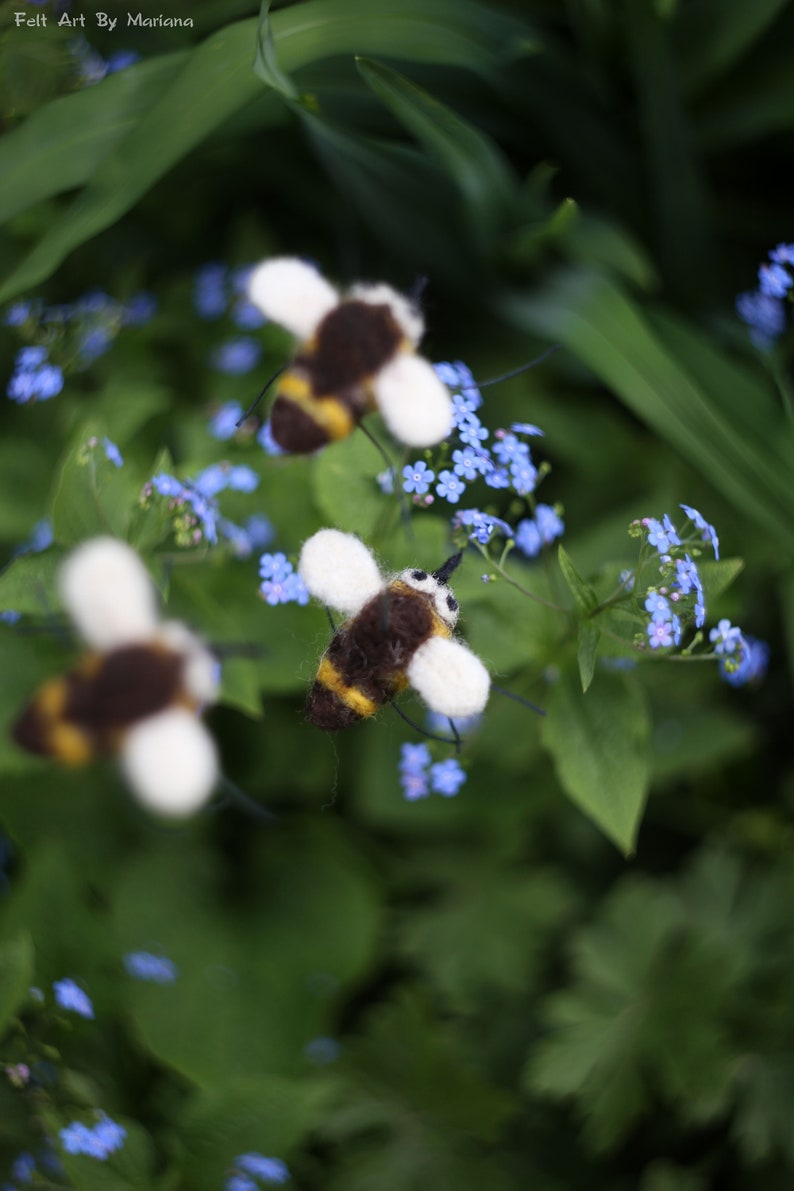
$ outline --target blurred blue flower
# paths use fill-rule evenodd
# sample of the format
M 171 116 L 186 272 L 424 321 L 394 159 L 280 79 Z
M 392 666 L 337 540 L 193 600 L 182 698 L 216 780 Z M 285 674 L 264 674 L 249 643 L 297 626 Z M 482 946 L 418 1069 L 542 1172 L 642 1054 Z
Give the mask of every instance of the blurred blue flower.
M 59 1131 L 62 1148 L 68 1153 L 76 1155 L 81 1154 L 105 1161 L 111 1154 L 122 1148 L 127 1135 L 126 1129 L 115 1122 L 104 1113 L 100 1113 L 97 1124 L 91 1128 L 80 1122 L 73 1122 Z
M 781 264 L 789 264 L 794 265 L 794 244 L 790 244 L 780 243 L 769 254 L 771 259 L 775 262 Z
M 482 405 L 482 396 L 474 378 L 468 366 L 460 360 L 454 363 L 440 362 L 433 365 L 436 374 L 450 389 L 462 392 L 467 403 L 472 411 Z
M 14 1161 L 11 1168 L 11 1177 L 19 1183 L 29 1183 L 32 1179 L 36 1169 L 36 1161 L 34 1155 L 26 1151 L 20 1153 Z
M 758 272 L 760 293 L 775 298 L 783 298 L 787 295 L 793 284 L 791 275 L 781 263 L 761 264 Z
M 237 1157 L 234 1161 L 236 1167 L 266 1183 L 282 1184 L 290 1180 L 289 1170 L 284 1162 L 277 1158 L 267 1157 L 255 1152 L 250 1152 Z
M 527 423 L 513 423 L 510 428 L 513 432 L 526 434 L 532 436 L 544 436 L 544 431 L 535 425 Z
M 118 468 L 123 467 L 123 458 L 117 446 L 108 437 L 103 437 L 102 443 L 106 457 L 112 464 Z
M 208 426 L 209 433 L 218 440 L 225 441 L 233 437 L 237 432 L 238 428 L 237 424 L 242 417 L 244 412 L 242 406 L 234 400 L 224 404 L 213 416 L 210 420 Z
M 26 301 L 21 301 L 13 304 L 6 308 L 2 321 L 4 325 L 14 327 L 23 325 L 34 312 L 34 308 L 33 303 Z
M 736 654 L 722 657 L 719 663 L 719 672 L 722 678 L 732 685 L 737 686 L 760 682 L 765 675 L 768 665 L 770 651 L 767 643 L 751 636 L 743 634 Z
M 787 320 L 785 304 L 782 300 L 753 291 L 748 291 L 737 296 L 735 305 L 738 315 L 750 327 L 750 337 L 753 343 L 759 350 L 766 351 L 770 350 L 776 340 L 785 330 Z
M 121 320 L 124 325 L 137 327 L 147 324 L 156 313 L 158 304 L 155 296 L 147 292 L 140 292 L 131 297 L 122 307 Z
M 130 49 L 115 51 L 107 60 L 106 67 L 106 73 L 111 74 L 126 69 L 141 60 L 141 55 L 137 51 Z
M 523 553 L 529 557 L 535 557 L 540 553 L 543 542 L 537 523 L 532 519 L 522 519 L 517 526 L 515 536 L 516 547 Z
M 429 772 L 431 787 L 433 791 L 447 797 L 455 796 L 462 785 L 466 780 L 466 775 L 457 760 L 453 758 L 431 765 Z
M 341 1047 L 338 1041 L 333 1038 L 325 1036 L 319 1036 L 309 1041 L 304 1048 L 304 1055 L 313 1062 L 319 1065 L 325 1065 L 336 1061 L 341 1051 Z
M 94 1020 L 94 1011 L 92 1003 L 85 991 L 70 978 L 65 978 L 53 983 L 53 987 L 56 1003 L 62 1008 L 73 1012 L 86 1019 Z
M 7 610 L 0 612 L 0 622 L 12 625 L 17 623 L 21 618 L 21 613 L 14 610 Z
M 173 961 L 163 955 L 159 955 L 144 951 L 126 953 L 123 958 L 123 963 L 126 970 L 132 977 L 141 981 L 163 984 L 173 983 L 177 979 L 178 971 Z
M 268 455 L 275 456 L 281 455 L 286 453 L 273 438 L 270 420 L 267 420 L 258 432 L 256 437 L 258 442 L 263 448 Z
M 193 297 L 194 306 L 200 316 L 207 320 L 218 319 L 224 314 L 227 306 L 228 272 L 225 265 L 213 262 L 202 266 L 195 275 Z
M 486 545 L 496 531 L 508 538 L 515 537 L 515 532 L 510 525 L 501 519 L 482 512 L 476 509 L 468 509 L 456 512 L 453 522 L 453 526 L 463 526 L 471 529 L 470 540 Z
M 48 361 L 47 350 L 42 346 L 20 348 L 15 359 L 14 370 L 7 386 L 7 396 L 21 405 L 32 400 L 49 400 L 63 390 L 64 381 L 61 369 Z
M 399 765 L 399 773 L 404 796 L 407 800 L 412 801 L 426 797 L 429 793 L 429 788 L 426 771 L 431 759 L 428 747 L 424 744 L 415 745 L 406 743 L 401 746 L 401 757 Z
M 259 343 L 249 337 L 242 336 L 235 339 L 225 341 L 216 348 L 211 355 L 211 364 L 217 370 L 229 375 L 243 375 L 251 371 L 260 362 L 262 355 L 262 349 Z
M 83 368 L 87 367 L 108 350 L 115 336 L 115 329 L 101 323 L 88 327 L 82 334 L 77 345 L 78 362 Z

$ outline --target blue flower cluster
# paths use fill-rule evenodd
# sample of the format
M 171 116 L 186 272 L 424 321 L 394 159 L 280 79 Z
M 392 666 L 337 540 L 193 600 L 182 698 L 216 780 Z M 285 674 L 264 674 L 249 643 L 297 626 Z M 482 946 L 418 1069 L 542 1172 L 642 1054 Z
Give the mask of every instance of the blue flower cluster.
M 787 320 L 785 299 L 790 298 L 794 284 L 794 244 L 780 243 L 769 254 L 769 262 L 761 265 L 758 272 L 759 282 L 756 290 L 743 292 L 736 298 L 736 308 L 740 318 L 749 326 L 751 340 L 760 350 L 768 351 L 786 328 Z
M 122 1148 L 127 1135 L 126 1129 L 114 1121 L 103 1112 L 100 1112 L 97 1124 L 92 1128 L 80 1122 L 75 1121 L 60 1129 L 59 1135 L 62 1148 L 67 1153 L 75 1155 L 85 1155 L 103 1161 L 113 1153 Z
M 56 1003 L 62 1008 L 75 1013 L 84 1018 L 90 1020 L 94 1020 L 94 1010 L 92 1002 L 84 990 L 72 978 L 65 978 L 54 983 L 53 987 Z
M 55 1152 L 49 1139 L 45 1139 L 45 1143 L 35 1155 L 28 1151 L 20 1152 L 13 1162 L 9 1173 L 14 1182 L 3 1183 L 0 1191 L 18 1191 L 22 1187 L 32 1184 L 37 1171 L 45 1177 L 41 1182 L 37 1181 L 36 1185 L 51 1185 L 50 1180 L 54 1178 L 59 1180 L 63 1179 L 65 1172 L 60 1159 Z
M 16 557 L 30 553 L 41 553 L 52 545 L 54 538 L 52 523 L 48 518 L 43 518 L 35 524 L 28 539 L 15 548 L 12 555 Z
M 544 545 L 549 544 L 564 533 L 564 523 L 555 509 L 551 506 L 541 503 L 536 506 L 534 517 L 520 521 L 517 526 L 515 536 L 516 547 L 529 557 L 537 557 Z
M 252 493 L 260 483 L 257 474 L 248 466 L 217 463 L 206 468 L 194 478 L 182 481 L 167 473 L 159 473 L 143 488 L 142 499 L 145 504 L 150 498 L 153 491 L 168 499 L 170 508 L 174 515 L 172 526 L 178 546 L 196 546 L 203 540 L 215 546 L 221 537 L 230 543 L 238 558 L 249 557 L 255 549 L 264 547 L 273 537 L 272 525 L 264 515 L 258 514 L 249 518 L 245 526 L 237 525 L 220 514 L 217 497 L 225 490 Z
M 719 559 L 719 541 L 715 528 L 692 506 L 681 504 L 688 520 L 679 530 L 666 512 L 661 520 L 649 516 L 633 524 L 631 531 L 635 536 L 641 536 L 658 555 L 661 583 L 652 585 L 636 595 L 649 617 L 645 626 L 646 644 L 653 650 L 680 646 L 685 624 L 691 621 L 698 630 L 705 626 L 706 610 L 703 582 L 693 555 L 698 555 L 704 544 L 713 550 L 715 559 Z M 739 628 L 731 625 L 728 620 L 721 620 L 709 635 L 720 664 L 720 675 L 734 685 L 759 680 L 766 668 L 769 653 L 765 643 L 744 636 Z M 626 590 L 633 591 L 635 587 L 624 584 Z
M 210 262 L 200 268 L 194 277 L 193 304 L 200 317 L 211 322 L 228 315 L 235 327 L 244 332 L 257 330 L 267 321 L 260 311 L 247 297 L 247 287 L 254 265 L 248 264 L 233 269 L 220 262 Z M 246 334 L 227 339 L 214 349 L 210 358 L 212 366 L 218 371 L 231 375 L 245 375 L 257 366 L 263 356 L 260 342 Z
M 14 368 L 7 387 L 7 394 L 10 399 L 20 404 L 38 400 L 49 400 L 63 390 L 64 380 L 61 368 L 49 361 L 47 348 L 40 346 L 29 346 L 19 350 L 15 358 Z
M 431 756 L 427 744 L 406 744 L 401 745 L 401 757 L 399 767 L 399 774 L 404 796 L 408 801 L 415 801 L 427 797 L 431 791 L 447 797 L 455 796 L 466 780 L 466 775 L 457 760 L 453 758 L 441 762 L 431 763 Z
M 175 983 L 179 971 L 172 960 L 164 956 L 144 951 L 126 953 L 123 958 L 123 964 L 128 974 L 139 981 L 166 984 Z
M 20 404 L 35 400 L 47 400 L 57 395 L 64 387 L 63 369 L 49 360 L 49 351 L 56 342 L 62 342 L 64 355 L 79 369 L 85 369 L 107 351 L 123 327 L 142 326 L 153 317 L 157 306 L 155 298 L 147 292 L 138 293 L 126 302 L 119 301 L 100 291 L 92 291 L 71 304 L 46 306 L 38 299 L 14 303 L 6 309 L 2 320 L 4 325 L 21 329 L 32 338 L 44 339 L 44 343 L 22 348 L 17 354 L 13 373 L 7 388 L 8 396 Z
M 303 606 L 309 603 L 310 595 L 303 580 L 294 570 L 293 565 L 282 552 L 272 554 L 266 553 L 261 556 L 259 571 L 262 581 L 259 588 L 260 595 L 271 606 L 293 602 Z
M 469 483 L 480 478 L 493 489 L 509 489 L 522 497 L 534 492 L 539 473 L 532 460 L 529 447 L 518 435 L 530 436 L 542 433 L 536 426 L 518 422 L 508 430 L 500 429 L 495 432 L 493 446 L 486 445 L 490 433 L 476 412 L 482 406 L 482 397 L 470 370 L 463 362 L 441 362 L 434 365 L 436 373 L 452 392 L 454 430 L 457 441 L 444 445 L 443 461 L 451 444 L 451 467 L 430 468 L 426 462 L 418 460 L 403 468 L 403 491 L 412 495 L 417 503 L 428 505 L 436 498 L 428 493 L 435 480 L 435 495 L 452 504 L 457 504 Z
M 259 1191 L 260 1185 L 282 1185 L 290 1181 L 290 1173 L 285 1163 L 277 1158 L 264 1156 L 256 1152 L 250 1152 L 237 1156 L 234 1160 L 233 1166 L 224 1184 L 224 1191 Z

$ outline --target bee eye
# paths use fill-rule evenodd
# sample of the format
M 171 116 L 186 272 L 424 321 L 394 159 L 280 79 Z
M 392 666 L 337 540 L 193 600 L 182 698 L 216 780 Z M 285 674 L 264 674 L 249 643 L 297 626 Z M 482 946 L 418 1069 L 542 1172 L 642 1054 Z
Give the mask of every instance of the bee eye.
M 415 570 L 411 572 L 412 578 L 418 581 L 423 581 L 428 577 L 426 572 L 422 570 Z
M 452 595 L 448 595 L 446 601 L 448 609 L 453 612 L 458 609 L 458 604 L 456 600 Z

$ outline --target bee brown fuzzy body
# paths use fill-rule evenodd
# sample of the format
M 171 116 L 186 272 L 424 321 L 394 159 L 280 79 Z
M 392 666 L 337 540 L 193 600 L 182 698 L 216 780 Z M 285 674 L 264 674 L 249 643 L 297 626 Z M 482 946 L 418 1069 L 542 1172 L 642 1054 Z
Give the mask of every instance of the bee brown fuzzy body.
M 167 649 L 145 645 L 130 645 L 104 653 L 90 653 L 73 670 L 44 684 L 16 721 L 12 730 L 13 739 L 25 750 L 73 765 L 86 763 L 99 754 L 115 751 L 122 734 L 134 724 L 175 704 L 192 705 L 182 686 L 183 657 Z
M 350 299 L 341 302 L 323 318 L 311 340 L 306 343 L 281 378 L 271 414 L 271 429 L 274 440 L 282 449 L 294 453 L 307 453 L 349 435 L 366 412 L 375 407 L 370 384 L 376 373 L 400 351 L 411 348 L 389 306 Z
M 405 671 L 418 647 L 433 635 L 449 637 L 451 632 L 434 610 L 430 601 L 425 595 L 398 580 L 392 583 L 367 603 L 357 615 L 339 628 L 322 660 L 307 703 L 306 718 L 317 727 L 327 731 L 341 730 L 373 714 L 408 684 Z

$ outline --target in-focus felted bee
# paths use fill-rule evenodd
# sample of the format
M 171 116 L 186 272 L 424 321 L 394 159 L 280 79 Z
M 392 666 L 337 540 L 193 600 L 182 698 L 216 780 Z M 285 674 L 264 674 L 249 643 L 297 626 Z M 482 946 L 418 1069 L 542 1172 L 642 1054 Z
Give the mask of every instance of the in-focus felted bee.
M 67 558 L 57 577 L 63 603 L 90 650 L 72 670 L 43 684 L 14 724 L 13 737 L 22 748 L 69 765 L 82 765 L 103 754 L 117 754 L 132 791 L 147 808 L 166 815 L 181 816 L 194 812 L 210 797 L 218 777 L 218 760 L 213 739 L 198 717 L 198 711 L 217 697 L 217 664 L 213 655 L 184 624 L 159 619 L 156 594 L 145 567 L 132 549 L 117 539 L 102 537 L 84 543 Z
M 458 616 L 458 604 L 447 582 L 462 556 L 457 553 L 432 574 L 416 568 L 384 580 L 371 552 L 357 536 L 325 528 L 304 543 L 298 570 L 310 592 L 319 600 L 349 617 L 336 631 L 320 664 L 307 704 L 307 720 L 327 731 L 343 729 L 374 713 L 409 684 L 432 710 L 451 718 L 481 713 L 488 699 L 490 678 L 484 665 L 464 644 L 452 636 Z
M 410 300 L 384 284 L 358 284 L 341 296 L 313 267 L 300 259 L 283 257 L 262 262 L 252 273 L 248 288 L 249 297 L 268 319 L 285 327 L 301 341 L 296 357 L 279 378 L 270 423 L 273 439 L 285 452 L 306 453 L 348 436 L 366 413 L 377 407 L 394 438 L 409 446 L 428 447 L 447 437 L 453 426 L 451 396 L 428 362 L 414 353 L 424 330 L 423 318 Z

